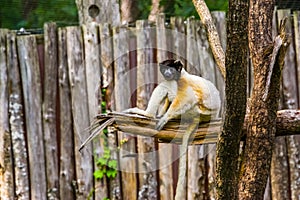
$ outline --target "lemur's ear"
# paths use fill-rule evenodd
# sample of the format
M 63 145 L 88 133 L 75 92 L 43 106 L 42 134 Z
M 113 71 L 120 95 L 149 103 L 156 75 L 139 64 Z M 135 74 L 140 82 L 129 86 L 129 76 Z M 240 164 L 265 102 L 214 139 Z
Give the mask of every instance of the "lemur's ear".
M 183 66 L 182 62 L 180 62 L 182 61 L 178 59 L 174 61 L 174 65 L 178 68 L 178 71 L 182 71 L 181 70 Z

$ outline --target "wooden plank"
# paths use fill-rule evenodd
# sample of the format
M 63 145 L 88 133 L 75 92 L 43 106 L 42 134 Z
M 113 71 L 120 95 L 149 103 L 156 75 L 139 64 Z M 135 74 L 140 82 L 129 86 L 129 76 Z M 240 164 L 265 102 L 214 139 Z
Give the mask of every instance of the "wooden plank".
M 285 57 L 285 65 L 282 72 L 282 77 L 283 99 L 283 108 L 291 109 L 295 109 L 299 108 L 298 102 L 297 87 L 298 83 L 296 74 L 297 74 L 296 62 L 295 64 L 296 59 L 294 45 L 295 38 L 292 38 Z M 300 194 L 300 185 L 296 183 L 300 178 L 299 172 L 300 162 L 300 156 L 299 152 L 300 142 L 300 136 L 291 136 L 287 138 L 287 154 L 290 168 L 289 177 L 291 195 L 291 199 L 295 199 L 299 198 Z M 282 20 L 285 16 L 289 17 L 291 14 L 291 10 L 278 10 L 278 20 Z M 292 28 L 293 28 L 292 24 L 293 20 L 291 19 L 286 26 L 286 30 L 291 33 L 293 32 Z
M 156 24 L 156 29 L 157 47 L 157 61 L 158 63 L 168 59 L 168 55 L 167 36 L 168 38 L 167 31 L 165 25 L 165 16 L 162 12 L 161 14 L 157 15 Z M 158 83 L 159 83 L 163 80 L 163 76 L 159 73 L 159 69 L 157 75 Z M 158 64 L 157 63 L 157 68 L 159 68 Z
M 74 132 L 74 148 L 75 154 L 77 183 L 76 198 L 79 199 L 86 199 L 93 188 L 93 169 L 92 150 L 91 146 L 87 147 L 84 151 L 80 152 L 78 150 L 83 140 L 88 137 L 88 132 L 84 131 L 89 125 L 89 121 L 88 102 L 86 88 L 87 88 L 86 81 L 86 77 L 84 61 L 83 52 L 83 46 L 82 35 L 80 27 L 67 27 L 67 46 L 68 66 L 71 91 L 73 124 Z
M 155 33 L 148 22 L 144 20 L 140 20 L 136 22 L 137 52 L 137 107 L 142 109 L 146 109 L 149 100 L 152 92 L 155 86 L 155 71 L 156 65 L 151 64 L 156 62 L 154 62 L 154 54 L 153 47 L 156 43 L 155 37 Z M 138 157 L 139 181 L 139 198 L 146 199 L 158 199 L 157 182 L 158 181 L 156 172 L 157 168 L 157 155 L 155 141 L 153 138 L 139 136 L 137 139 Z
M 112 30 L 110 24 L 104 23 L 105 24 L 100 24 L 99 28 L 100 36 L 100 42 L 101 50 L 100 54 L 101 60 L 101 78 L 102 88 L 106 90 L 103 96 L 103 101 L 105 101 L 106 111 L 114 110 L 114 106 L 112 94 L 113 94 L 114 86 L 113 77 L 114 79 L 113 68 L 113 49 Z M 118 131 L 113 131 L 108 128 L 107 139 L 107 145 L 110 151 L 111 155 L 111 159 L 118 161 L 118 152 L 117 143 L 118 143 L 116 135 Z M 120 173 L 117 173 L 115 178 L 109 180 L 109 184 L 110 192 L 107 191 L 109 197 L 119 198 L 121 196 L 120 192 L 121 190 Z M 101 146 L 105 146 L 105 142 L 103 138 L 100 139 Z M 106 181 L 106 177 L 102 181 L 103 186 Z
M 130 70 L 129 49 L 129 45 L 130 31 L 125 27 L 117 27 L 113 29 L 114 62 L 114 80 L 115 82 L 114 93 L 115 111 L 121 111 L 131 107 L 130 96 L 131 98 L 130 83 Z M 137 167 L 136 162 L 136 158 L 127 155 L 136 154 L 136 143 L 134 137 L 126 133 L 120 133 L 118 139 L 120 148 L 119 153 L 119 170 L 121 171 L 122 187 L 122 197 L 124 200 L 133 200 L 137 199 L 137 180 L 136 171 Z M 117 197 L 112 197 L 110 198 L 117 199 Z M 118 193 L 114 195 L 121 195 Z
M 226 44 L 226 37 L 227 39 L 226 30 L 226 13 L 224 12 L 220 12 L 216 11 L 211 13 L 212 17 L 215 22 L 217 31 L 219 35 L 221 44 L 223 49 L 224 50 L 225 50 Z M 225 95 L 225 82 L 224 78 L 216 64 L 215 65 L 216 86 L 220 93 L 221 103 L 221 107 L 219 117 L 222 117 L 224 111 Z
M 60 136 L 60 162 L 59 185 L 60 199 L 75 199 L 74 188 L 72 182 L 75 181 L 75 169 L 74 140 L 74 136 L 72 120 L 71 92 L 69 81 L 68 65 L 67 60 L 66 28 L 59 28 L 58 31 L 58 78 L 59 84 L 58 88 L 59 94 L 59 114 L 60 122 L 59 126 Z
M 298 83 L 297 87 L 298 91 L 298 105 L 300 105 L 300 71 L 300 11 L 295 11 L 293 12 L 294 26 L 294 33 L 295 39 L 294 37 L 295 44 L 296 60 L 297 68 L 296 66 L 297 71 Z
M 11 137 L 9 128 L 8 113 L 8 66 L 6 60 L 6 36 L 9 30 L 5 29 L 0 29 L 0 45 L 1 49 L 0 50 L 0 189 L 0 194 L 1 198 L 6 199 L 14 199 L 14 190 L 13 171 L 12 154 Z
M 16 44 L 16 37 L 15 33 L 10 32 L 7 36 L 7 62 L 9 78 L 9 89 L 10 87 L 9 96 L 9 116 L 10 128 L 12 140 L 12 145 L 14 165 L 15 189 L 15 195 L 21 200 L 26 200 L 30 199 L 29 173 L 29 169 L 28 156 L 26 144 L 25 127 L 24 104 L 22 100 L 22 95 L 21 78 L 19 65 L 18 60 Z
M 276 138 L 271 162 L 270 179 L 271 191 L 271 195 L 272 199 L 276 200 L 283 199 L 289 199 L 290 197 L 290 190 L 289 173 L 289 169 L 287 168 L 289 160 L 287 154 L 287 138 L 285 137 L 279 137 L 281 138 Z M 273 35 L 278 35 L 278 21 L 277 17 L 278 11 L 274 11 L 273 18 L 273 27 L 272 31 Z M 282 101 L 279 106 L 282 107 Z M 282 86 L 281 89 L 282 91 Z M 281 97 L 282 99 L 282 94 Z
M 30 178 L 30 183 L 31 199 L 36 200 L 47 200 L 46 182 L 45 161 L 44 144 L 43 140 L 42 121 L 42 98 L 41 83 L 39 63 L 37 48 L 36 36 L 30 35 L 32 36 L 21 36 L 17 38 L 19 61 L 21 70 L 22 84 L 24 99 L 26 122 L 26 131 L 27 135 L 28 147 Z
M 165 200 L 170 200 L 174 199 L 174 190 L 173 186 L 177 184 L 173 182 L 173 169 L 172 165 L 178 157 L 178 155 L 173 156 L 173 145 L 167 144 L 158 144 L 159 167 L 159 189 L 160 199 Z M 156 31 L 157 47 L 157 61 L 158 63 L 168 59 L 168 47 L 167 43 L 169 34 L 165 27 L 165 14 L 161 14 L 157 16 L 157 27 Z M 158 70 L 157 69 L 158 84 L 164 79 L 159 70 L 159 66 L 157 66 Z M 179 150 L 177 148 L 176 152 Z
M 173 41 L 173 48 L 172 53 L 174 54 L 174 58 L 176 59 L 180 59 L 184 64 L 185 66 L 186 56 L 186 30 L 184 20 L 182 17 L 171 17 L 171 22 Z
M 186 68 L 189 73 L 192 74 L 201 74 L 201 72 L 199 68 L 199 59 L 197 43 L 197 37 L 196 39 L 197 32 L 196 34 L 197 21 L 193 18 L 195 17 L 191 17 L 187 19 L 187 26 L 186 30 L 187 36 L 187 44 L 186 49 L 187 47 L 187 53 L 186 51 L 187 57 L 186 56 L 187 63 Z
M 56 115 L 57 117 L 57 75 L 58 71 L 57 48 L 57 28 L 55 23 L 48 23 L 44 25 L 44 67 L 44 71 L 43 104 L 43 125 L 44 133 L 46 165 L 47 187 L 47 198 L 54 199 L 59 197 L 59 176 L 58 155 L 57 132 L 56 126 L 57 122 Z
M 88 105 L 89 117 L 89 123 L 92 123 L 95 115 L 101 112 L 101 85 L 100 56 L 99 58 L 100 52 L 100 47 L 99 29 L 97 23 L 90 23 L 82 25 L 84 41 L 84 50 L 85 60 L 84 58 L 86 68 L 87 86 Z M 95 199 L 102 199 L 107 197 L 107 187 L 106 182 L 95 180 Z M 103 140 L 103 137 L 100 137 L 100 139 L 98 138 L 93 141 L 93 155 L 95 160 L 99 159 L 103 155 L 104 147 L 100 145 L 100 140 Z M 93 168 L 97 168 L 96 161 Z

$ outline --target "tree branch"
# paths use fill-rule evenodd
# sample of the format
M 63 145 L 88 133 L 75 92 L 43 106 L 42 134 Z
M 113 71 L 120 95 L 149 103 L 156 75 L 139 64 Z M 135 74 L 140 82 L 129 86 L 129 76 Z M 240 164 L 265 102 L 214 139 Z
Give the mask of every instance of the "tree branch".
M 213 54 L 214 58 L 219 69 L 225 80 L 226 77 L 225 64 L 225 55 L 221 45 L 220 39 L 215 25 L 213 21 L 209 10 L 204 0 L 193 0 L 193 3 L 196 9 L 201 21 L 204 25 L 206 29 L 208 37 L 208 41 Z
M 99 133 L 108 126 L 103 126 L 103 124 L 110 125 L 111 123 L 110 127 L 118 130 L 136 135 L 151 137 L 157 138 L 159 142 L 166 143 L 175 143 L 180 144 L 182 137 L 185 133 L 185 129 L 187 126 L 187 124 L 181 123 L 180 120 L 172 120 L 168 123 L 166 125 L 164 129 L 160 131 L 155 130 L 156 119 L 148 118 L 143 116 L 121 113 L 115 112 L 111 112 L 113 113 L 97 115 L 95 120 L 90 128 L 91 135 Z M 300 135 L 300 110 L 281 110 L 277 112 L 276 130 L 277 128 L 276 136 Z M 214 120 L 209 123 L 200 123 L 197 130 L 192 138 L 193 140 L 192 144 L 199 144 L 216 143 L 219 132 L 220 133 L 223 123 L 221 119 L 217 119 L 219 120 Z M 248 116 L 246 116 L 246 120 L 244 124 L 243 131 L 245 137 L 246 127 Z M 110 123 L 106 122 L 112 119 L 114 120 Z

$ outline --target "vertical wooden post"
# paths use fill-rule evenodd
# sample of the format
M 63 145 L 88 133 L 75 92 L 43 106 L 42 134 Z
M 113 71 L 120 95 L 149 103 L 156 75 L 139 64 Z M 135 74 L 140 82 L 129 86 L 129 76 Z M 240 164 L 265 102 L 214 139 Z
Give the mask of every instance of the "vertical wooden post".
M 44 25 L 44 47 L 45 51 L 44 70 L 44 79 L 43 102 L 43 122 L 45 151 L 46 165 L 47 187 L 47 197 L 51 199 L 52 198 L 58 198 L 59 194 L 59 176 L 58 155 L 57 132 L 56 125 L 57 121 L 56 117 L 57 117 L 57 77 L 58 70 L 57 45 L 57 29 L 55 23 L 49 23 Z
M 100 54 L 101 62 L 101 78 L 102 88 L 106 88 L 106 93 L 104 97 L 106 104 L 106 110 L 114 110 L 113 93 L 114 84 L 113 63 L 113 41 L 112 30 L 110 24 L 104 23 L 105 24 L 100 24 L 99 28 L 100 36 L 100 42 L 101 50 Z M 121 173 L 118 173 L 115 178 L 109 181 L 109 185 L 110 191 L 108 191 L 110 199 L 116 199 L 121 196 L 120 190 L 121 192 L 121 186 L 120 179 Z M 117 140 L 116 131 L 108 130 L 107 139 L 108 147 L 111 153 L 111 159 L 118 160 Z M 104 141 L 100 140 L 100 144 L 104 145 Z M 105 185 L 104 179 L 102 185 Z
M 275 143 L 273 152 L 272 157 L 270 175 L 270 182 L 272 189 L 271 194 L 272 192 L 271 198 L 275 200 L 284 199 L 289 199 L 290 197 L 291 190 L 290 189 L 289 170 L 288 165 L 289 159 L 287 153 L 288 152 L 287 148 L 287 137 L 278 137 L 280 138 L 275 138 Z M 283 11 L 277 10 L 278 11 L 274 12 L 273 19 L 273 35 L 277 35 L 278 33 L 278 24 L 279 26 L 278 20 L 280 21 L 284 15 Z M 278 16 L 278 13 L 280 18 L 280 19 L 277 20 Z M 281 107 L 284 105 L 280 105 Z
M 13 175 L 12 154 L 11 137 L 9 129 L 8 112 L 8 86 L 7 82 L 8 78 L 8 69 L 6 59 L 6 36 L 9 30 L 4 29 L 0 29 L 0 48 L 1 46 L 0 53 L 0 189 L 0 196 L 4 199 L 14 199 L 14 186 Z
M 187 50 L 186 55 L 187 53 L 186 61 L 187 59 L 187 63 L 186 67 L 188 72 L 192 74 L 201 74 L 201 72 L 199 68 L 199 57 L 196 39 L 197 39 L 196 32 L 197 25 L 196 23 L 197 21 L 193 18 L 195 17 L 191 17 L 187 19 L 187 28 L 186 32 L 187 36 L 187 44 L 186 48 Z
M 164 144 L 162 143 L 158 145 L 159 159 L 159 185 L 160 199 L 165 200 L 170 200 L 174 199 L 174 190 L 173 186 L 177 184 L 173 182 L 173 170 L 172 165 L 174 161 L 172 154 L 173 154 L 173 149 L 171 144 Z M 158 63 L 168 59 L 168 53 L 167 38 L 171 35 L 167 35 L 167 31 L 165 27 L 165 15 L 161 14 L 157 16 L 156 24 L 157 28 L 156 32 L 157 44 L 157 61 Z M 159 70 L 159 66 L 157 65 L 158 71 L 157 69 L 158 84 L 163 80 L 163 78 Z
M 129 46 L 130 30 L 124 27 L 115 27 L 113 30 L 114 58 L 114 78 L 115 82 L 114 93 L 114 97 L 115 107 L 116 111 L 121 111 L 130 107 L 131 107 L 130 98 L 132 94 L 130 90 L 130 68 L 129 51 Z M 133 200 L 137 199 L 137 183 L 138 183 L 136 175 L 137 169 L 136 162 L 136 158 L 127 155 L 136 154 L 136 147 L 135 138 L 125 133 L 121 133 L 123 134 L 118 134 L 119 148 L 120 146 L 119 157 L 119 168 L 121 172 L 123 199 L 126 200 Z
M 9 114 L 10 128 L 12 140 L 13 153 L 14 165 L 15 191 L 15 195 L 21 200 L 25 200 L 30 199 L 29 170 L 28 158 L 28 154 L 26 145 L 25 128 L 24 126 L 25 124 L 24 105 L 22 97 L 22 91 L 20 70 L 18 60 L 17 58 L 16 37 L 15 33 L 9 33 L 7 36 L 7 62 L 9 78 L 9 85 L 10 89 L 9 94 Z
M 60 124 L 59 128 L 60 132 L 60 176 L 59 181 L 60 191 L 60 199 L 75 199 L 74 188 L 72 184 L 75 179 L 75 172 L 74 145 L 74 136 L 72 118 L 71 94 L 71 90 L 69 82 L 68 63 L 67 53 L 66 34 L 66 28 L 58 28 L 58 66 L 59 96 L 60 114 L 59 112 Z
M 175 59 L 181 59 L 181 60 L 185 66 L 186 56 L 186 38 L 187 40 L 186 30 L 184 22 L 184 19 L 181 17 L 171 17 L 171 21 L 172 33 L 173 39 L 172 37 L 173 46 L 172 53 L 175 54 L 174 60 Z
M 285 62 L 285 66 L 282 71 L 282 83 L 283 101 L 282 101 L 284 109 L 295 109 L 299 108 L 298 101 L 298 97 L 297 78 L 295 75 L 297 71 L 295 60 L 296 60 L 295 55 L 294 42 L 294 38 L 292 38 L 291 43 L 288 48 L 286 53 Z M 289 183 L 291 199 L 295 199 L 299 198 L 300 192 L 299 193 L 300 187 L 298 183 L 297 185 L 297 181 L 300 178 L 299 173 L 299 165 L 298 165 L 300 158 L 299 154 L 300 138 L 299 136 L 290 136 L 286 138 L 287 152 L 289 168 Z M 285 17 L 291 16 L 291 10 L 278 10 L 278 23 Z M 289 22 L 286 25 L 287 31 L 292 34 L 292 24 L 293 20 L 289 18 Z
M 101 113 L 101 80 L 100 71 L 101 73 L 100 66 L 100 49 L 99 32 L 98 25 L 95 23 L 82 24 L 83 31 L 84 43 L 84 50 L 85 60 L 84 58 L 86 72 L 87 90 L 88 101 L 89 121 L 90 125 L 93 121 L 96 114 Z M 101 181 L 95 180 L 95 199 L 102 199 L 107 197 L 107 188 L 106 183 Z M 100 140 L 102 140 L 98 138 L 93 141 L 93 154 L 95 160 L 99 158 L 103 152 L 103 147 L 100 146 Z M 96 170 L 96 161 L 94 167 Z
M 27 135 L 28 147 L 30 178 L 31 199 L 36 200 L 47 200 L 45 164 L 44 141 L 42 127 L 42 98 L 41 83 L 40 72 L 37 48 L 36 36 L 31 35 L 29 36 L 22 36 L 18 37 L 17 41 L 18 47 L 18 52 L 20 63 L 24 99 L 26 122 L 26 131 Z
M 91 146 L 87 146 L 81 153 L 78 150 L 84 138 L 88 137 L 88 132 L 84 131 L 89 125 L 88 101 L 87 97 L 86 84 L 86 78 L 84 61 L 83 52 L 83 43 L 81 29 L 78 27 L 67 27 L 67 49 L 69 76 L 71 89 L 72 109 L 73 118 L 74 136 L 74 140 L 75 156 L 76 164 L 77 186 L 77 192 L 76 190 L 77 199 L 86 199 L 89 195 L 93 187 L 93 169 L 92 150 Z
M 154 55 L 153 46 L 155 46 L 155 29 L 151 28 L 147 21 L 143 20 L 136 21 L 137 50 L 137 106 L 142 109 L 146 109 L 150 97 L 155 85 L 155 71 L 156 65 L 153 65 L 154 61 Z M 157 166 L 157 154 L 154 139 L 147 137 L 138 136 L 138 154 L 139 184 L 140 182 L 139 191 L 139 199 L 158 199 L 157 183 L 158 179 L 156 174 Z
M 227 36 L 226 31 L 226 13 L 224 12 L 218 12 L 216 11 L 211 13 L 213 19 L 214 19 L 217 31 L 220 39 L 221 45 L 224 51 L 225 51 L 226 45 L 226 40 Z M 225 102 L 225 81 L 224 77 L 221 72 L 218 68 L 217 64 L 215 63 L 215 70 L 216 79 L 215 77 L 216 82 L 213 82 L 217 85 L 216 86 L 220 93 L 221 102 Z M 221 114 L 224 112 L 223 105 L 220 110 L 220 116 L 221 118 Z

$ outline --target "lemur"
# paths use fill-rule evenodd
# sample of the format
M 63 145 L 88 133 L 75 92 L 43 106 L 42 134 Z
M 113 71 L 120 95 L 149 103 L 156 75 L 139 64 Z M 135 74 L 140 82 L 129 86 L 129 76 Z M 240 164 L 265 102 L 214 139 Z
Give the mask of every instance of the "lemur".
M 133 113 L 155 118 L 158 115 L 163 115 L 155 127 L 160 131 L 169 120 L 180 116 L 184 114 L 188 114 L 185 116 L 198 116 L 201 121 L 208 121 L 212 118 L 215 118 L 219 111 L 220 105 L 220 100 L 219 93 L 215 86 L 210 81 L 198 76 L 189 74 L 183 67 L 183 64 L 178 60 L 165 60 L 159 64 L 161 73 L 165 80 L 156 87 L 153 92 L 150 99 L 146 110 L 142 110 L 138 108 L 131 108 L 123 111 L 127 113 Z M 165 99 L 163 109 L 159 111 L 159 108 Z
M 181 116 L 184 120 L 189 119 L 191 123 L 190 123 L 182 140 L 182 145 L 180 149 L 180 154 L 183 156 L 180 158 L 179 171 L 179 176 L 175 200 L 184 199 L 186 182 L 186 152 L 188 147 L 188 143 L 191 135 L 197 128 L 200 121 L 208 121 L 216 117 L 220 108 L 220 98 L 219 93 L 215 86 L 209 81 L 201 77 L 189 74 L 183 67 L 183 64 L 178 60 L 165 60 L 159 64 L 161 73 L 165 80 L 155 88 L 151 96 L 146 110 L 142 110 L 138 108 L 131 108 L 124 111 L 124 112 L 138 114 L 156 118 L 158 114 L 162 116 L 156 125 L 156 130 L 161 130 L 170 119 L 176 118 Z M 165 99 L 163 108 L 159 111 L 160 106 Z

